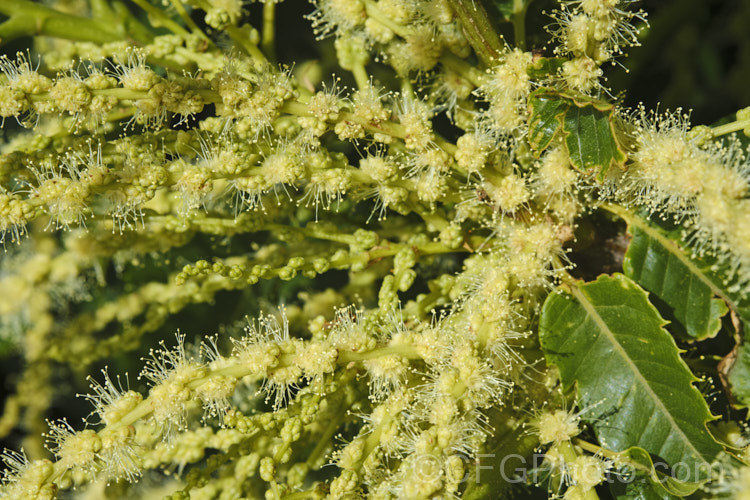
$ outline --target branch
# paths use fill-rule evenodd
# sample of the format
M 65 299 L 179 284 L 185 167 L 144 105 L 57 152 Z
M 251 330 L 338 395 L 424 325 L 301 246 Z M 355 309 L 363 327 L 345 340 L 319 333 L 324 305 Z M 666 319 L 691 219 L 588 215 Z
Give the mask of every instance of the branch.
M 464 33 L 475 52 L 484 65 L 491 66 L 494 60 L 498 58 L 503 49 L 500 39 L 496 31 L 491 24 L 487 13 L 481 3 L 470 0 L 449 0 L 449 4 L 458 17 L 463 29 Z

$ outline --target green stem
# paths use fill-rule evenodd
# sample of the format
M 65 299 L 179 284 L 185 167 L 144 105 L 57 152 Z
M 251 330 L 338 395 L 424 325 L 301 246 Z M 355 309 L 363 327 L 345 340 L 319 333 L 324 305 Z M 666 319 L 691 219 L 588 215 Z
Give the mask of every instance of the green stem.
M 281 500 L 303 500 L 316 498 L 320 495 L 320 491 L 317 489 L 313 489 L 309 490 L 296 492 L 286 495 Z
M 173 20 L 162 10 L 153 6 L 145 0 L 130 0 L 148 14 L 154 27 L 164 27 L 170 30 L 172 33 L 180 35 L 189 35 L 188 31 Z
M 324 431 L 317 437 L 318 441 L 314 449 L 308 456 L 305 462 L 311 470 L 322 455 L 326 449 L 331 443 L 333 437 L 346 416 L 346 412 L 342 411 L 338 411 L 329 421 L 326 426 Z
M 130 4 L 126 5 L 122 0 L 107 0 L 111 2 L 112 7 L 121 23 L 123 31 L 126 37 L 136 40 L 141 44 L 149 44 L 154 38 L 154 34 L 150 27 L 145 25 L 133 15 Z M 105 29 L 109 30 L 112 22 L 101 23 Z
M 750 129 L 750 118 L 742 120 L 738 120 L 722 125 L 710 128 L 713 136 L 713 137 L 717 137 L 723 135 L 748 129 Z
M 263 24 L 261 46 L 262 50 L 270 61 L 276 61 L 275 44 L 275 7 L 276 3 L 272 1 L 268 1 L 263 4 Z
M 122 24 L 117 25 L 110 22 L 105 25 L 100 21 L 63 13 L 42 5 L 26 0 L 1 0 L 0 5 L 0 13 L 7 15 L 9 19 L 0 25 L 0 44 L 5 44 L 21 36 L 48 36 L 73 40 L 86 41 L 102 44 L 123 40 L 125 36 L 125 31 Z
M 171 0 L 171 4 L 175 9 L 182 20 L 192 33 L 196 34 L 205 40 L 209 40 L 208 36 L 200 29 L 187 12 L 180 0 Z
M 371 133 L 379 133 L 402 139 L 406 138 L 406 131 L 402 125 L 389 121 L 385 121 L 371 122 L 357 117 L 354 113 L 346 112 L 339 113 L 339 121 L 347 121 L 359 124 L 363 126 L 365 130 Z M 282 112 L 298 116 L 311 116 L 307 105 L 303 103 L 294 101 L 287 101 L 281 108 Z M 452 156 L 457 152 L 457 146 L 439 137 L 434 140 L 436 145 Z
M 258 32 L 251 26 L 246 24 L 240 27 L 230 24 L 224 27 L 224 31 L 235 43 L 239 48 L 258 62 L 263 63 L 268 63 L 268 60 L 261 50 L 257 47 L 258 39 Z M 207 12 L 213 7 L 207 0 L 195 0 L 196 6 Z
M 515 45 L 521 50 L 525 50 L 526 44 L 526 39 L 525 20 L 528 4 L 525 0 L 513 0 L 513 7 L 512 22 L 514 30 L 514 37 Z
M 396 355 L 405 359 L 421 359 L 417 349 L 408 345 L 397 345 L 395 346 L 387 346 L 364 352 L 358 352 L 344 351 L 340 352 L 336 362 L 342 365 L 346 365 L 351 362 L 359 362 L 392 355 Z
M 225 31 L 233 41 L 239 45 L 239 47 L 245 50 L 247 54 L 257 61 L 263 63 L 267 63 L 268 61 L 263 52 L 259 49 L 250 36 L 247 36 L 248 33 L 235 26 L 226 26 Z
M 16 15 L 11 17 L 0 25 L 0 45 L 34 32 L 36 27 L 33 17 Z
M 91 11 L 91 17 L 97 19 L 101 19 L 105 18 L 109 19 L 113 19 L 117 16 L 106 0 L 89 0 L 89 3 Z
M 451 53 L 446 53 L 439 59 L 442 65 L 472 83 L 475 87 L 479 87 L 484 83 L 487 78 L 485 73 Z
M 414 203 L 412 207 L 413 211 L 419 215 L 427 225 L 432 227 L 439 231 L 446 229 L 450 224 L 450 222 L 436 212 L 427 210 L 421 203 Z
M 394 22 L 378 8 L 376 4 L 367 0 L 365 3 L 365 9 L 366 15 L 392 31 L 402 38 L 406 38 L 410 35 L 411 31 L 408 27 Z
M 369 76 L 367 72 L 364 64 L 355 64 L 352 70 L 353 75 L 355 79 L 357 86 L 360 90 L 366 89 L 369 85 Z
M 452 9 L 456 14 L 463 28 L 464 34 L 479 58 L 485 66 L 492 66 L 494 61 L 498 59 L 503 50 L 503 46 L 500 38 L 490 22 L 488 14 L 480 2 L 473 0 L 447 0 Z
M 413 99 L 417 99 L 414 93 L 413 86 L 407 75 L 401 79 L 401 92 L 404 96 L 408 95 L 412 96 Z

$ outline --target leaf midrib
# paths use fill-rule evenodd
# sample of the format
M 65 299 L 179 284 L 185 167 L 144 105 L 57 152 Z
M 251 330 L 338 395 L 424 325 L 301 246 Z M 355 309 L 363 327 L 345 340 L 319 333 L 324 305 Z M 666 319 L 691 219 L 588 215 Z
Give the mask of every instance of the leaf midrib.
M 627 365 L 631 367 L 635 377 L 641 384 L 654 402 L 662 411 L 662 413 L 671 425 L 671 429 L 679 434 L 687 445 L 687 447 L 695 452 L 695 456 L 705 461 L 701 452 L 694 447 L 692 442 L 678 425 L 671 414 L 648 383 L 647 379 L 643 376 L 637 366 L 628 355 L 627 352 L 617 340 L 614 334 L 593 305 L 577 286 L 571 286 L 571 292 L 584 309 L 599 327 L 602 332 L 610 339 L 613 346 L 623 359 Z

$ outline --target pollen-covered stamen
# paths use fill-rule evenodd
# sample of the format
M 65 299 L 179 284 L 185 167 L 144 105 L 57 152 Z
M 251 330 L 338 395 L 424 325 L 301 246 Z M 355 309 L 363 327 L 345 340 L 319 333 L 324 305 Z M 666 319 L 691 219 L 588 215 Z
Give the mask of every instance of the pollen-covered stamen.
M 102 446 L 99 456 L 101 462 L 100 467 L 101 472 L 108 478 L 119 479 L 125 479 L 132 483 L 136 482 L 141 475 L 142 463 L 138 455 L 138 447 L 135 437 L 135 428 L 131 426 L 118 426 L 99 433 Z
M 36 65 L 32 65 L 29 51 L 25 53 L 17 51 L 15 62 L 4 55 L 0 59 L 0 69 L 7 79 L 7 83 L 0 85 L 0 115 L 3 124 L 6 117 L 15 117 L 18 122 L 28 126 L 33 126 L 36 113 L 49 106 L 49 102 L 44 101 L 33 103 L 27 99 L 27 95 L 40 93 L 49 91 L 53 84 L 52 80 L 41 74 L 37 71 L 41 61 L 39 59 Z
M 406 177 L 419 177 L 424 174 L 433 171 L 439 174 L 448 174 L 453 163 L 450 155 L 441 149 L 436 147 L 429 147 L 417 152 L 411 152 L 406 155 L 407 161 L 406 169 L 407 167 Z
M 0 456 L 5 467 L 2 472 L 2 488 L 0 492 L 4 498 L 17 498 L 21 499 L 34 498 L 53 499 L 57 491 L 56 485 L 46 482 L 54 470 L 53 463 L 45 459 L 41 460 L 29 461 L 23 449 L 19 452 L 5 449 Z
M 407 149 L 418 151 L 424 150 L 433 146 L 435 137 L 432 128 L 432 124 L 430 120 L 432 116 L 432 111 L 427 103 L 419 99 L 412 95 L 404 95 L 400 102 L 399 120 L 404 129 L 405 136 L 404 141 Z
M 306 17 L 312 21 L 313 28 L 315 33 L 320 40 L 338 31 L 337 35 L 341 35 L 363 25 L 367 17 L 364 4 L 361 0 L 316 0 L 312 2 L 316 8 L 314 12 Z
M 572 412 L 561 409 L 556 409 L 552 410 L 544 410 L 538 415 L 532 425 L 539 438 L 540 444 L 555 444 L 567 441 L 576 436 L 582 431 L 580 424 L 580 413 Z
M 527 97 L 531 89 L 531 81 L 527 72 L 533 58 L 531 52 L 524 52 L 517 48 L 512 50 L 508 49 L 500 56 L 501 62 L 488 71 L 488 77 L 479 90 L 491 103 L 493 99 L 503 96 L 511 99 L 522 100 Z
M 270 315 L 263 316 L 245 328 L 245 336 L 238 340 L 234 340 L 233 356 L 237 357 L 242 365 L 257 377 L 261 375 L 264 379 L 259 392 L 266 393 L 266 401 L 272 401 L 275 409 L 281 408 L 299 388 L 299 383 L 304 374 L 301 364 L 297 362 L 282 365 L 278 362 L 282 356 L 293 359 L 304 352 L 304 344 L 301 340 L 289 337 L 289 326 L 285 311 L 281 310 L 281 321 Z
M 288 186 L 295 188 L 304 171 L 303 166 L 293 146 L 285 143 L 280 143 L 276 151 L 266 156 L 261 163 L 260 167 L 260 171 L 266 184 L 270 185 L 279 204 L 279 189 L 283 190 L 288 199 L 292 200 L 287 187 Z
M 531 196 L 526 178 L 512 173 L 503 177 L 490 180 L 485 180 L 482 184 L 482 189 L 495 208 L 505 214 L 512 214 L 526 206 Z
M 235 391 L 238 380 L 234 377 L 215 375 L 196 388 L 196 393 L 203 403 L 204 411 L 204 419 L 208 417 L 218 417 L 222 426 L 224 422 L 224 418 L 231 407 L 230 401 Z M 209 369 L 213 371 L 233 366 L 234 362 L 220 353 L 217 343 L 217 336 L 208 336 L 201 344 L 201 351 Z
M 91 422 L 97 424 L 101 423 L 108 426 L 118 423 L 123 417 L 137 406 L 142 400 L 141 394 L 129 389 L 129 384 L 127 381 L 127 374 L 125 375 L 126 385 L 127 389 L 123 389 L 121 380 L 119 374 L 116 378 L 117 383 L 113 382 L 106 369 L 101 370 L 104 377 L 104 382 L 100 383 L 92 377 L 88 378 L 93 394 L 79 395 L 90 401 L 94 407 L 94 410 L 90 416 L 95 414 L 99 417 L 99 422 Z
M 8 485 L 18 480 L 29 467 L 30 463 L 23 449 L 19 451 L 4 449 L 0 457 L 5 467 L 1 472 L 3 485 Z
M 71 225 L 84 226 L 90 193 L 90 186 L 83 177 L 76 161 L 70 158 L 63 158 L 61 164 L 57 165 L 47 162 L 38 166 L 28 166 L 35 177 L 36 185 L 28 188 L 30 199 L 35 199 L 41 202 L 50 216 L 48 227 L 52 226 L 56 229 L 70 229 Z
M 162 348 L 151 352 L 151 359 L 148 359 L 139 377 L 147 378 L 151 383 L 150 398 L 153 402 L 153 411 L 152 418 L 160 427 L 165 438 L 169 440 L 175 431 L 183 430 L 187 424 L 187 412 L 191 403 L 194 399 L 194 390 L 188 386 L 191 382 L 205 376 L 207 369 L 203 364 L 187 356 L 184 343 L 185 334 L 176 333 L 177 345 L 171 349 L 167 349 L 162 341 Z
M 70 426 L 66 420 L 59 420 L 54 422 L 47 421 L 51 430 L 45 435 L 48 449 L 55 454 L 59 463 L 63 463 L 68 468 L 86 472 L 93 477 L 98 467 L 97 454 L 102 449 L 102 443 L 97 433 L 91 429 L 87 429 L 77 432 Z
M 147 54 L 142 50 L 138 49 L 127 50 L 126 59 L 116 58 L 116 64 L 111 64 L 111 72 L 123 88 L 138 91 L 145 92 L 151 89 L 151 88 L 162 79 L 151 69 L 146 65 L 146 58 Z
M 555 23 L 547 29 L 560 43 L 555 52 L 562 54 L 569 54 L 575 57 L 588 57 L 594 59 L 597 65 L 610 60 L 614 57 L 623 53 L 623 48 L 639 45 L 638 34 L 640 30 L 639 23 L 646 24 L 646 14 L 642 10 L 634 11 L 628 7 L 634 0 L 582 0 L 570 2 L 561 2 L 561 8 L 552 12 Z
M 38 58 L 36 64 L 32 64 L 30 52 L 27 50 L 25 53 L 20 51 L 16 52 L 16 57 L 15 61 L 11 60 L 7 55 L 0 56 L 0 71 L 7 77 L 8 83 L 11 87 L 18 89 L 28 94 L 33 94 L 48 91 L 52 84 L 51 80 L 45 76 L 38 73 L 39 66 L 41 65 L 41 58 Z
M 335 316 L 329 336 L 331 344 L 340 351 L 362 352 L 374 349 L 377 345 L 377 341 L 363 322 L 364 317 L 362 312 L 353 306 L 338 309 Z
M 385 148 L 377 148 L 373 154 L 369 154 L 360 160 L 359 165 L 359 169 L 364 173 L 377 182 L 386 182 L 396 179 L 399 171 L 399 165 L 394 157 L 394 153 L 386 152 Z
M 308 131 L 315 137 L 319 137 L 325 133 L 329 128 L 331 123 L 336 121 L 339 117 L 340 112 L 345 103 L 341 97 L 345 89 L 338 86 L 339 79 L 335 78 L 330 88 L 323 84 L 323 90 L 316 93 L 311 97 L 307 105 L 310 116 L 298 117 L 298 121 L 301 126 Z
M 458 138 L 456 145 L 457 149 L 454 155 L 458 166 L 469 174 L 480 174 L 487 163 L 491 152 L 498 139 L 491 129 L 485 126 L 465 134 Z
M 222 426 L 224 418 L 231 407 L 230 400 L 234 393 L 238 382 L 236 378 L 225 376 L 213 376 L 200 385 L 195 390 L 197 395 L 203 403 L 204 411 L 204 419 L 207 417 L 218 417 Z
M 580 455 L 571 463 L 566 464 L 569 479 L 573 486 L 583 492 L 587 492 L 591 490 L 605 479 L 607 471 L 612 467 L 611 461 L 597 456 L 584 455 Z
M 182 203 L 181 213 L 185 216 L 189 215 L 196 209 L 202 206 L 205 210 L 205 204 L 214 186 L 214 182 L 210 173 L 206 168 L 179 160 L 172 163 L 175 173 L 179 173 L 179 177 L 173 188 L 181 193 Z
M 547 151 L 540 161 L 532 182 L 533 189 L 536 197 L 540 198 L 545 204 L 549 205 L 557 199 L 574 194 L 576 189 L 576 185 L 579 181 L 579 174 L 572 168 L 568 154 L 563 147 L 559 146 Z
M 370 378 L 369 383 L 371 399 L 375 401 L 381 401 L 395 390 L 401 386 L 405 380 L 408 372 L 409 363 L 406 359 L 396 354 L 386 355 L 371 359 L 365 360 L 363 364 Z
M 5 245 L 6 239 L 6 235 L 10 235 L 9 239 L 11 243 L 20 243 L 21 237 L 27 234 L 26 224 L 33 216 L 35 211 L 32 205 L 25 199 L 12 193 L 8 193 L 3 188 L 0 192 L 0 244 Z
M 318 221 L 318 208 L 322 206 L 323 210 L 330 210 L 334 201 L 338 207 L 347 190 L 351 185 L 351 173 L 345 169 L 339 168 L 330 168 L 332 169 L 316 170 L 310 176 L 310 181 L 305 189 L 305 195 L 298 201 L 298 205 L 303 203 L 306 207 L 312 204 L 315 209 L 315 220 Z

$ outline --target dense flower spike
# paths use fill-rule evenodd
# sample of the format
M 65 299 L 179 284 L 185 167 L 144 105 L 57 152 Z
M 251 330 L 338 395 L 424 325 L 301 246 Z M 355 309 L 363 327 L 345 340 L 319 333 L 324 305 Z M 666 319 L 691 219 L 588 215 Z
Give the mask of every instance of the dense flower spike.
M 312 0 L 305 10 L 273 0 L 133 0 L 0 0 L 0 47 L 33 42 L 33 49 L 0 56 L 0 243 L 0 358 L 14 371 L 0 417 L 0 436 L 21 451 L 3 450 L 0 499 L 163 497 L 169 499 L 406 499 L 505 498 L 538 482 L 554 498 L 597 500 L 607 482 L 630 471 L 645 482 L 644 493 L 673 498 L 699 487 L 708 494 L 741 496 L 746 489 L 748 441 L 734 423 L 712 426 L 734 450 L 715 459 L 727 469 L 699 483 L 653 482 L 666 476 L 647 462 L 663 452 L 625 441 L 635 432 L 620 427 L 621 443 L 601 438 L 611 418 L 631 409 L 588 401 L 552 361 L 592 347 L 569 344 L 551 355 L 544 341 L 547 304 L 565 297 L 567 307 L 584 302 L 581 281 L 632 264 L 624 231 L 605 219 L 604 211 L 632 220 L 667 219 L 671 233 L 656 240 L 694 277 L 687 316 L 707 300 L 716 336 L 734 326 L 733 337 L 714 341 L 732 353 L 714 351 L 690 337 L 691 368 L 726 385 L 729 403 L 750 403 L 736 372 L 746 365 L 746 343 L 739 343 L 750 281 L 750 162 L 742 141 L 724 135 L 750 129 L 750 107 L 725 126 L 692 128 L 688 113 L 624 109 L 604 85 L 609 67 L 644 35 L 645 15 L 632 0 L 561 0 L 549 16 L 551 41 L 524 32 L 540 18 L 531 1 L 429 0 Z M 70 387 L 83 392 L 85 374 L 105 366 L 100 376 L 88 378 L 87 408 L 78 408 L 62 394 Z M 528 478 L 506 477 L 512 462 L 529 457 L 543 451 Z M 592 305 L 578 326 L 553 322 L 549 330 L 608 326 Z M 614 362 L 612 372 L 599 374 L 613 394 L 623 387 Z M 666 327 L 680 341 L 681 301 Z M 626 325 L 637 343 L 657 346 L 633 324 Z M 618 322 L 639 321 L 617 311 Z M 624 496 L 642 494 L 638 482 Z M 141 370 L 137 382 L 123 372 Z

